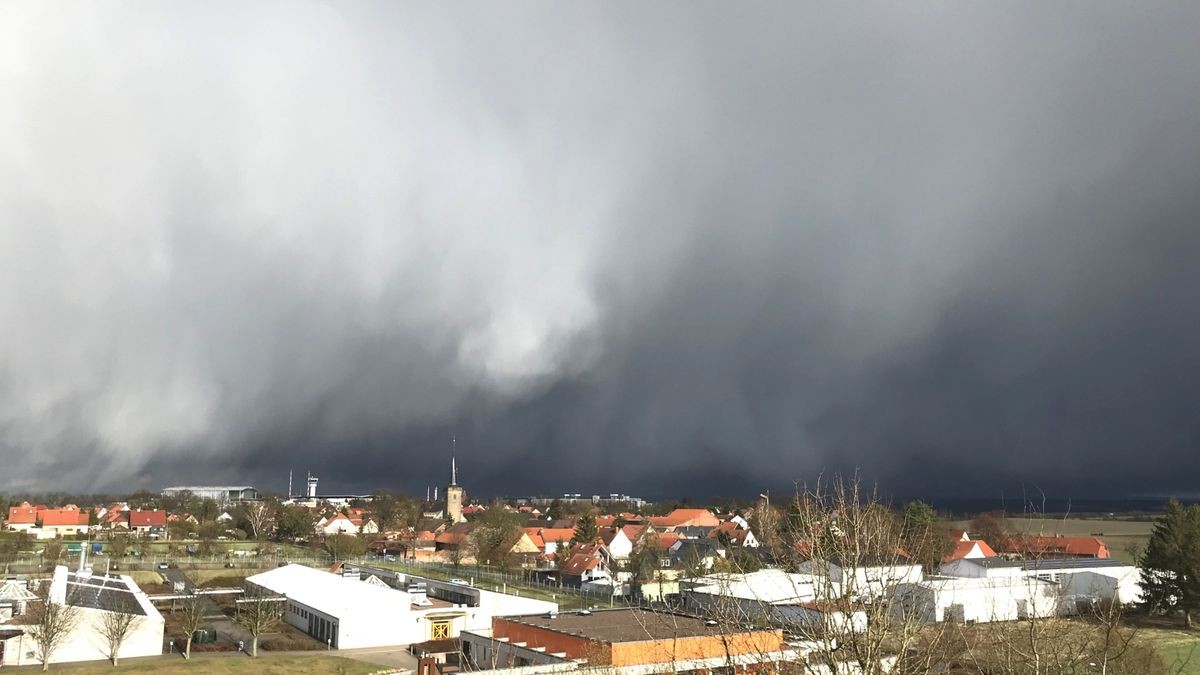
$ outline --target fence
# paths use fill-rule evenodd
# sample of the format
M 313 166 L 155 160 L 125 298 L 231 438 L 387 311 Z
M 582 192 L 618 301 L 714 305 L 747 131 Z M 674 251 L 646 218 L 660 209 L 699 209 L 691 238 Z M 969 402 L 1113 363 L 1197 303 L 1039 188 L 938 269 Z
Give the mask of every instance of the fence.
M 595 591 L 564 585 L 557 581 L 549 581 L 525 571 L 519 572 L 482 565 L 466 565 L 454 566 L 446 563 L 403 559 L 388 561 L 363 557 L 354 562 L 367 567 L 377 567 L 446 581 L 454 579 L 466 579 L 475 587 L 521 595 L 536 596 L 558 602 L 562 610 L 604 607 L 667 607 L 664 602 L 653 602 L 645 598 L 616 595 L 601 591 Z

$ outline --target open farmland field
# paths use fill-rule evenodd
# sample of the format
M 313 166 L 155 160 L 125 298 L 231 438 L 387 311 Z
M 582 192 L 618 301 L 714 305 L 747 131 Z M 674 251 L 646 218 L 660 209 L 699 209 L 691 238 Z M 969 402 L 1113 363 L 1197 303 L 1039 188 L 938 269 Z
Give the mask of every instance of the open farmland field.
M 1083 518 L 1031 518 L 1011 517 L 1007 519 L 1009 527 L 1026 534 L 1050 536 L 1094 536 L 1103 540 L 1108 546 L 1114 558 L 1129 562 L 1134 562 L 1133 556 L 1130 552 L 1133 547 L 1139 549 L 1143 548 L 1148 540 L 1153 527 L 1153 522 L 1121 519 Z M 952 526 L 966 530 L 970 521 L 953 521 Z

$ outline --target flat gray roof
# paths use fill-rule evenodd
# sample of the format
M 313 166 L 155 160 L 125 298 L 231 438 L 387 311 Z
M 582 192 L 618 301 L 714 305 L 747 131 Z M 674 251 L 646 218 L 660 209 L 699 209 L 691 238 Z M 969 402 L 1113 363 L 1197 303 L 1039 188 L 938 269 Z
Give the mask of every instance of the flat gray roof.
M 595 610 L 589 615 L 574 613 L 561 613 L 553 618 L 546 616 L 498 617 L 508 621 L 537 627 L 556 632 L 581 636 L 602 642 L 616 643 L 713 635 L 718 635 L 728 631 L 731 626 L 727 624 L 707 625 L 705 619 L 687 615 L 638 609 L 614 609 L 610 610 Z M 746 630 L 734 624 L 738 633 Z

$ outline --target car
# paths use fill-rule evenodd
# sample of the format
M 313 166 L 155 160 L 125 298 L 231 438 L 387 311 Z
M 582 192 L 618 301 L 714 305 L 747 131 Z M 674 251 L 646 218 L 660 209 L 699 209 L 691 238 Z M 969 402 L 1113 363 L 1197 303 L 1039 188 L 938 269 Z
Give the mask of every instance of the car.
M 388 562 L 396 562 L 397 560 L 396 556 L 392 555 L 386 555 L 384 559 Z
M 460 585 L 470 585 L 470 582 L 464 579 L 458 578 L 452 578 L 449 583 Z
M 169 563 L 165 562 L 161 562 L 156 566 L 160 570 L 165 570 L 170 569 L 170 567 Z
M 225 568 L 234 568 L 235 564 L 234 563 L 230 561 L 225 563 Z

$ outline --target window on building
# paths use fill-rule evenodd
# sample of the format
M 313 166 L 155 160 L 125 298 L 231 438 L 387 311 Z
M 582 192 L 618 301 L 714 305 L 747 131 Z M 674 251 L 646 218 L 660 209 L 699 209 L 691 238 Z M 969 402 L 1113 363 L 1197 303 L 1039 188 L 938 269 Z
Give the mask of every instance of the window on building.
M 431 622 L 431 634 L 430 639 L 434 640 L 445 639 L 449 639 L 451 636 L 451 622 L 447 620 L 448 621 L 437 621 Z

